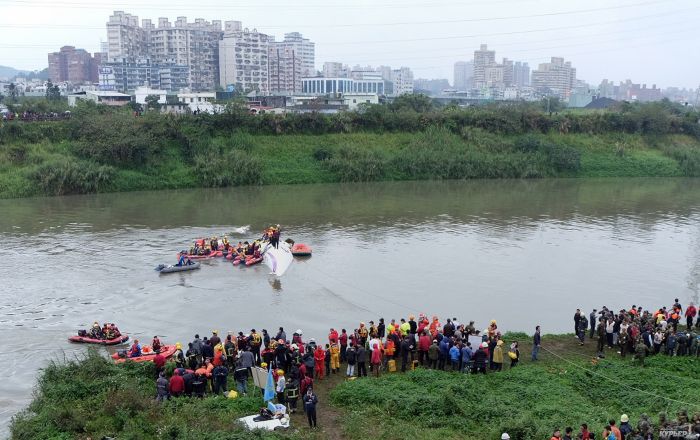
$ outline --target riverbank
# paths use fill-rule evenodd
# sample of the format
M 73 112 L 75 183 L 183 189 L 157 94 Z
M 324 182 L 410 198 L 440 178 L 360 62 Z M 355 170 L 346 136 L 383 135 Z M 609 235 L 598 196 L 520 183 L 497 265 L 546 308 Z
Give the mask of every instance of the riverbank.
M 598 436 L 609 419 L 619 420 L 620 414 L 627 413 L 634 427 L 642 413 L 649 414 L 654 424 L 660 411 L 673 418 L 678 410 L 685 409 L 691 414 L 696 410 L 696 391 L 700 385 L 700 361 L 695 357 L 668 357 L 661 355 L 648 357 L 643 368 L 609 350 L 605 359 L 595 361 L 593 341 L 580 348 L 573 335 L 544 335 L 539 362 L 529 361 L 530 336 L 520 333 L 507 333 L 503 338 L 508 342 L 518 340 L 521 346 L 521 363 L 515 368 L 485 375 L 471 375 L 422 369 L 407 373 L 387 373 L 378 378 L 364 378 L 347 381 L 340 374 L 315 384 L 320 397 L 318 430 L 310 432 L 302 414 L 292 416 L 292 429 L 283 433 L 247 433 L 235 424 L 236 418 L 256 413 L 263 401 L 258 396 L 233 399 L 218 397 L 174 399 L 161 405 L 154 401 L 155 389 L 152 364 L 116 366 L 93 350 L 84 359 L 50 364 L 39 377 L 35 398 L 28 410 L 15 418 L 11 426 L 12 438 L 99 438 L 103 437 L 157 439 L 233 438 L 348 439 L 380 438 L 473 439 L 498 438 L 505 430 L 514 439 L 547 438 L 555 427 L 577 426 L 586 422 Z
M 125 110 L 78 107 L 70 120 L 49 122 L 6 122 L 0 129 L 0 198 L 206 187 L 344 182 L 496 178 L 599 177 L 659 177 L 700 176 L 700 129 L 695 114 L 659 104 L 648 104 L 615 111 L 548 115 L 526 106 L 521 108 L 448 109 L 424 112 L 375 106 L 362 113 L 252 116 L 238 110 L 223 114 L 174 117 L 150 113 L 137 117 Z
M 160 159 L 143 166 L 117 166 L 87 161 L 71 153 L 69 143 L 43 143 L 5 147 L 0 155 L 0 198 L 8 198 L 102 192 L 113 192 L 249 185 L 298 184 L 339 182 L 492 178 L 605 177 L 662 177 L 695 176 L 700 170 L 700 164 L 682 162 L 673 152 L 681 150 L 700 151 L 700 142 L 688 136 L 680 135 L 661 136 L 651 140 L 638 135 L 612 135 L 552 134 L 521 137 L 486 137 L 483 145 L 473 144 L 443 130 L 431 130 L 421 133 L 368 133 L 282 136 L 237 134 L 221 141 L 227 143 L 245 142 L 246 150 L 228 147 L 192 162 L 183 157 L 176 148 L 160 152 Z M 517 145 L 530 143 L 533 151 L 519 151 Z

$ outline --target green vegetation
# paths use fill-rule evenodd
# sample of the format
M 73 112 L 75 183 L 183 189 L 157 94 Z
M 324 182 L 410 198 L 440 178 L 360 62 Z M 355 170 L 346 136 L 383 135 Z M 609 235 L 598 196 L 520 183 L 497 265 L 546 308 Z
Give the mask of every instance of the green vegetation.
M 672 358 L 662 355 L 648 357 L 642 368 L 629 356 L 623 359 L 608 349 L 606 359 L 594 360 L 595 343 L 590 341 L 582 348 L 571 335 L 545 335 L 538 363 L 529 362 L 529 337 L 523 333 L 509 333 L 503 336 L 507 342 L 520 340 L 521 363 L 515 368 L 485 375 L 472 375 L 423 369 L 347 381 L 335 376 L 316 384 L 317 392 L 327 398 L 321 402 L 320 431 L 308 431 L 303 414 L 292 415 L 292 431 L 284 433 L 247 433 L 234 423 L 237 418 L 256 413 L 262 402 L 259 396 L 228 399 L 223 397 L 179 398 L 160 404 L 155 401 L 154 369 L 152 363 L 115 365 L 92 348 L 81 360 L 52 363 L 44 369 L 38 383 L 33 401 L 28 408 L 13 419 L 11 429 L 12 439 L 68 438 L 176 439 L 305 438 L 393 439 L 418 438 L 442 440 L 500 438 L 501 432 L 508 432 L 513 439 L 549 438 L 554 428 L 587 423 L 598 436 L 610 417 L 619 420 L 621 413 L 629 414 L 633 427 L 645 412 L 655 424 L 661 411 L 671 419 L 683 408 L 691 415 L 700 411 L 696 396 L 700 381 L 700 362 L 693 356 Z M 169 375 L 174 367 L 169 363 L 166 368 Z
M 504 372 L 484 375 L 463 375 L 419 369 L 405 375 L 386 375 L 378 380 L 346 382 L 332 391 L 333 403 L 351 411 L 344 431 L 350 439 L 377 438 L 397 438 L 396 433 L 401 432 L 403 438 L 443 439 L 448 438 L 474 439 L 499 438 L 501 433 L 508 432 L 513 439 L 549 438 L 555 428 L 573 427 L 577 433 L 580 423 L 587 423 L 598 436 L 610 418 L 618 420 L 621 414 L 627 413 L 635 424 L 641 414 L 646 413 L 656 422 L 658 412 L 666 412 L 672 419 L 680 408 L 686 408 L 692 416 L 694 407 L 650 396 L 639 389 L 682 401 L 692 405 L 698 401 L 693 391 L 700 385 L 700 364 L 695 357 L 673 358 L 658 356 L 647 360 L 645 368 L 630 366 L 631 360 L 603 360 L 595 366 L 585 359 L 574 362 L 578 367 L 562 362 L 545 362 L 535 365 L 529 363 Z M 598 374 L 610 377 L 613 381 L 601 378 Z
M 238 418 L 257 413 L 262 405 L 262 398 L 245 397 L 230 399 L 223 397 L 201 399 L 193 398 L 174 399 L 161 404 L 155 401 L 154 367 L 152 363 L 116 365 L 91 349 L 83 359 L 61 363 L 52 363 L 44 369 L 36 390 L 35 399 L 27 410 L 12 419 L 11 434 L 13 439 L 60 439 L 117 437 L 121 439 L 261 439 L 271 437 L 262 433 L 251 434 L 235 424 Z M 172 373 L 173 364 L 167 367 Z
M 678 176 L 700 176 L 700 114 L 665 102 L 640 105 L 627 104 L 610 111 L 544 113 L 539 104 L 504 107 L 459 108 L 451 105 L 437 110 L 429 99 L 421 96 L 406 96 L 388 105 L 369 106 L 359 111 L 328 115 L 319 114 L 253 115 L 232 103 L 222 115 L 166 116 L 153 111 L 135 117 L 130 109 L 116 109 L 85 103 L 74 109 L 71 120 L 38 122 L 7 121 L 0 128 L 0 194 L 1 198 L 82 193 L 197 187 L 358 181 L 497 178 Z M 64 104 L 47 100 L 17 104 L 33 109 L 56 108 Z

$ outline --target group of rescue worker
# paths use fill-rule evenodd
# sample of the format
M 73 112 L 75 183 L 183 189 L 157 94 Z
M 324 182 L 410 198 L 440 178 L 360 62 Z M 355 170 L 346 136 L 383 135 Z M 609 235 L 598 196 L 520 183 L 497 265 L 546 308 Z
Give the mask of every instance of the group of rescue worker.
M 94 339 L 107 340 L 111 340 L 120 337 L 121 333 L 118 328 L 114 323 L 104 323 L 101 328 L 99 324 L 96 320 L 92 326 L 89 330 L 80 330 L 78 333 L 79 336 L 89 337 Z

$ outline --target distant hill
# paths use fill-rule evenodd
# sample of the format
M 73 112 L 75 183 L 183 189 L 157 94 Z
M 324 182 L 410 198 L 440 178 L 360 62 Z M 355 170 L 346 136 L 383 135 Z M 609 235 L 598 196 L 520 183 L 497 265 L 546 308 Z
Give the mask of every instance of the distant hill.
M 42 79 L 48 79 L 48 69 L 44 69 L 39 71 L 29 71 L 19 70 L 11 67 L 5 66 L 0 66 L 0 78 L 11 79 L 15 78 L 16 76 L 20 76 L 31 79 L 35 78 Z

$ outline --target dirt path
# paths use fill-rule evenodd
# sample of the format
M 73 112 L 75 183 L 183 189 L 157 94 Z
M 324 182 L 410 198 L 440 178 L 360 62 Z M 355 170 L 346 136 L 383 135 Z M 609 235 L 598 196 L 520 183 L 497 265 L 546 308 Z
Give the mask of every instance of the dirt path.
M 317 407 L 317 420 L 318 426 L 315 431 L 312 438 L 319 439 L 341 439 L 345 438 L 341 428 L 341 417 L 344 415 L 342 410 L 331 405 L 330 392 L 337 385 L 345 380 L 344 369 L 341 365 L 340 373 L 325 378 L 322 381 L 314 380 L 314 388 L 319 400 Z M 303 404 L 300 399 L 297 412 L 291 416 L 292 425 L 295 429 L 311 431 L 308 425 L 308 421 L 303 410 Z

